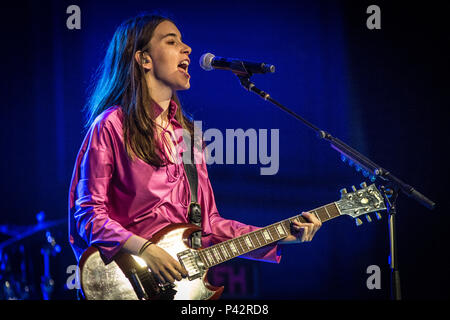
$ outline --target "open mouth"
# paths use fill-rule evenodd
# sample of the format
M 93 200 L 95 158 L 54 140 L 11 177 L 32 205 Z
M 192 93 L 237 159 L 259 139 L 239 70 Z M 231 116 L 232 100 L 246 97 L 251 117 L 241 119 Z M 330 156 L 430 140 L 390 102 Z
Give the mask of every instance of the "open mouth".
M 189 62 L 188 60 L 184 60 L 180 62 L 178 66 L 178 69 L 186 75 L 189 76 L 188 71 Z

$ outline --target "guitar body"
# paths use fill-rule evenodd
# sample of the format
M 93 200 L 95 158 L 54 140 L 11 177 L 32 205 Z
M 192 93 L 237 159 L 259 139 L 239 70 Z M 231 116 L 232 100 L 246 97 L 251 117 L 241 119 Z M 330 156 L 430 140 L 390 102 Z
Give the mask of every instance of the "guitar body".
M 141 258 L 128 254 L 119 253 L 111 263 L 105 264 L 97 248 L 89 247 L 82 255 L 79 262 L 81 287 L 84 297 L 88 300 L 136 300 L 140 299 L 157 300 L 199 300 L 218 299 L 223 291 L 224 287 L 214 287 L 207 282 L 207 269 L 203 267 L 196 255 L 197 250 L 190 248 L 189 239 L 192 233 L 201 230 L 197 226 L 189 224 L 173 224 L 162 229 L 153 236 L 151 241 L 165 250 L 176 260 L 181 262 L 188 272 L 189 276 L 179 281 L 175 281 L 174 286 L 161 286 L 156 280 Z

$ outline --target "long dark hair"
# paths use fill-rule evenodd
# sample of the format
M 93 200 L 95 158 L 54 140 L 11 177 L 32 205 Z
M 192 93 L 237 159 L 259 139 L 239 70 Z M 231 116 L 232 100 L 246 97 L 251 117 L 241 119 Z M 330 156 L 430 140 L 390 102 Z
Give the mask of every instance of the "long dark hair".
M 142 66 L 134 58 L 136 52 L 148 50 L 148 44 L 157 26 L 162 22 L 167 20 L 172 22 L 172 19 L 152 14 L 141 14 L 122 23 L 116 30 L 110 43 L 105 57 L 96 74 L 93 89 L 85 109 L 87 113 L 86 127 L 90 127 L 96 117 L 111 106 L 120 105 L 124 115 L 123 126 L 125 147 L 127 153 L 132 160 L 135 156 L 152 165 L 159 167 L 164 166 L 164 161 L 160 155 L 155 133 L 155 124 L 151 117 L 149 108 L 153 100 L 149 93 Z M 177 103 L 178 107 L 175 118 L 182 126 L 186 130 L 193 136 L 193 122 L 182 110 L 178 96 L 174 93 L 172 99 Z

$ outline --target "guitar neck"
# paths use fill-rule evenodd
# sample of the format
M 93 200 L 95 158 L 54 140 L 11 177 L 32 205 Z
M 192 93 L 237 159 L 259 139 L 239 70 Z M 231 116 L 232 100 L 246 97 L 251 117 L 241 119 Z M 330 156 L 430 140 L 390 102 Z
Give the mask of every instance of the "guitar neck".
M 217 265 L 236 257 L 255 250 L 267 245 L 283 239 L 291 234 L 291 224 L 294 220 L 302 223 L 307 222 L 305 218 L 300 215 L 292 217 L 233 239 L 228 240 L 223 242 L 201 250 L 199 250 L 199 256 L 200 258 L 207 268 Z M 308 212 L 315 215 L 322 223 L 337 217 L 341 215 L 336 203 L 332 203 L 321 207 Z

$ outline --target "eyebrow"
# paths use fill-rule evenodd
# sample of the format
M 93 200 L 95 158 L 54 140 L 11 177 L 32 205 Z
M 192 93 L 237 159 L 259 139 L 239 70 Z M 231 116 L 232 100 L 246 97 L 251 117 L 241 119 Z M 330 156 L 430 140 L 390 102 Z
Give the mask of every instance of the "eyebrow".
M 178 35 L 174 33 L 169 33 L 161 37 L 161 40 L 167 37 L 171 36 L 178 37 Z M 180 41 L 182 41 L 181 37 L 180 36 Z

